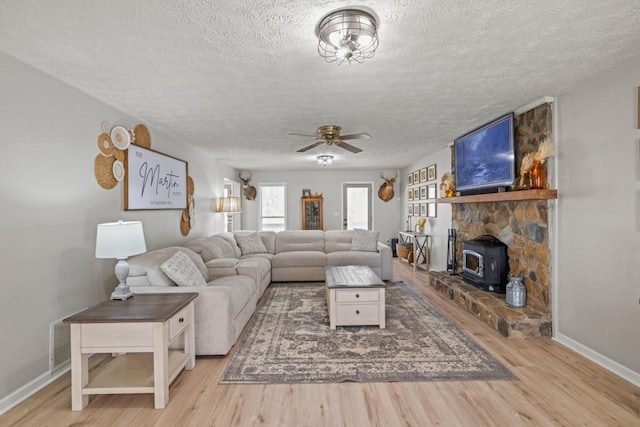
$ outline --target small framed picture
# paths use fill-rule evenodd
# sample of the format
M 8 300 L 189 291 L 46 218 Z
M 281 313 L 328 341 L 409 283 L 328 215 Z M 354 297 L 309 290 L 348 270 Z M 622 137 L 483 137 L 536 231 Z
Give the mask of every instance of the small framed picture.
M 427 179 L 428 181 L 435 180 L 436 178 L 436 164 L 431 164 L 433 165 L 428 166 L 427 171 Z
M 419 175 L 419 171 L 415 171 L 414 173 L 413 171 L 413 181 L 414 185 L 419 183 L 420 181 Z
M 426 200 L 427 198 L 427 186 L 421 186 L 420 189 L 420 200 Z
M 427 199 L 435 199 L 437 196 L 437 189 L 436 184 L 429 184 L 427 188 Z
M 303 198 L 307 198 L 311 197 L 311 193 L 310 189 L 303 189 L 302 192 L 302 196 Z
M 413 212 L 414 210 L 414 215 L 418 216 L 420 213 L 420 205 L 418 203 L 414 203 Z
M 422 168 L 424 169 L 420 169 L 419 173 L 420 181 L 421 183 L 427 181 L 427 168 Z
M 414 215 L 413 212 L 413 204 L 409 204 L 408 207 L 408 214 L 409 216 L 413 216 Z
M 409 173 L 407 179 L 407 185 L 409 186 L 413 185 L 413 173 Z
M 431 218 L 436 218 L 437 216 L 437 204 L 435 203 L 428 203 L 427 206 L 427 216 Z
M 408 191 L 408 200 L 411 201 L 414 199 L 414 194 L 413 189 L 410 188 Z
M 420 216 L 425 217 L 427 217 L 427 205 L 426 203 L 422 203 L 421 205 L 420 203 Z

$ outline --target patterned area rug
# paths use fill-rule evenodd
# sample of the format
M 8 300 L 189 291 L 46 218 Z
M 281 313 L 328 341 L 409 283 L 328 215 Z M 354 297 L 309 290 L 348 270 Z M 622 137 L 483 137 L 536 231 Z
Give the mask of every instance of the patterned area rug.
M 272 284 L 269 289 L 236 353 L 221 379 L 220 383 L 284 383 L 353 381 L 358 382 L 477 380 L 517 380 L 513 374 L 433 307 L 402 283 L 388 284 L 386 295 L 386 329 L 380 329 L 376 326 L 340 327 L 330 330 L 324 284 Z

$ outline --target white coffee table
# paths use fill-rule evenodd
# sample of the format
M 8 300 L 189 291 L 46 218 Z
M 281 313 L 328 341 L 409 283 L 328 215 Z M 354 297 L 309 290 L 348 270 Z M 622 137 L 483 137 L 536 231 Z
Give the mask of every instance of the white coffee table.
M 331 329 L 336 329 L 336 326 L 378 325 L 381 329 L 385 328 L 385 294 L 386 284 L 367 266 L 325 266 L 326 278 L 327 302 Z

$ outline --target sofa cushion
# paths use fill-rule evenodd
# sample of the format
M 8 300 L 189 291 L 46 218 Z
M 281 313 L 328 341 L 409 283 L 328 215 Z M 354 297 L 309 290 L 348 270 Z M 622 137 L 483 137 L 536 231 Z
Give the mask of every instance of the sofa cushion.
M 160 269 L 174 282 L 179 286 L 206 286 L 206 283 L 200 271 L 188 255 L 181 251 L 177 251 L 174 255 L 160 265 Z
M 276 254 L 272 260 L 272 268 L 295 267 L 321 267 L 326 265 L 326 260 L 327 256 L 324 252 L 314 251 L 299 251 L 295 252 L 285 252 Z
M 261 253 L 266 253 L 267 250 L 262 240 L 258 235 L 256 231 L 255 233 L 245 234 L 236 234 L 235 236 L 237 243 L 241 250 L 243 256 L 252 254 Z
M 352 265 L 363 265 L 371 267 L 380 267 L 382 262 L 380 254 L 376 252 L 360 251 L 338 251 L 327 254 L 327 265 L 337 266 Z
M 358 251 L 377 252 L 379 248 L 377 248 L 379 232 L 375 231 L 360 229 L 354 229 L 353 239 L 352 244 L 351 251 Z
M 305 251 L 318 251 L 324 253 L 324 232 L 319 230 L 291 230 L 278 232 L 276 238 L 275 253 Z
M 329 230 L 325 232 L 325 251 L 327 254 L 332 252 L 341 251 L 347 251 L 351 250 L 354 230 Z
M 128 263 L 130 268 L 129 273 L 130 278 L 138 277 L 142 279 L 135 281 L 137 286 L 142 286 L 146 278 L 149 286 L 175 286 L 175 284 L 160 268 L 161 264 L 179 251 L 183 252 L 191 259 L 202 274 L 203 277 L 207 277 L 207 268 L 204 263 L 201 256 L 188 248 L 172 246 L 151 251 L 129 258 Z
M 213 259 L 226 258 L 236 258 L 236 254 L 232 245 L 225 239 L 219 236 L 210 236 L 197 239 L 186 243 L 184 246 L 200 254 L 204 262 L 207 262 Z

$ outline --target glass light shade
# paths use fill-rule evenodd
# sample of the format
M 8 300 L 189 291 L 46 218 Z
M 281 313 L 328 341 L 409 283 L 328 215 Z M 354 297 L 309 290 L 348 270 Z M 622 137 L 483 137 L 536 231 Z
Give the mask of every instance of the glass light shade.
M 240 198 L 236 197 L 226 196 L 227 197 L 222 197 L 218 199 L 217 212 L 237 213 L 242 212 L 241 207 Z
M 360 63 L 373 56 L 378 45 L 377 23 L 374 17 L 365 11 L 356 9 L 345 9 L 333 12 L 322 18 L 318 25 L 317 32 L 319 39 L 318 52 L 328 62 L 336 62 L 341 63 L 346 59 L 350 64 L 352 60 Z
M 319 164 L 326 166 L 329 164 L 331 164 L 334 158 L 334 156 L 332 155 L 320 155 L 316 157 Z
M 139 221 L 118 221 L 118 222 L 98 224 L 97 228 L 95 258 L 112 258 L 121 259 L 146 252 L 146 247 L 142 223 Z

